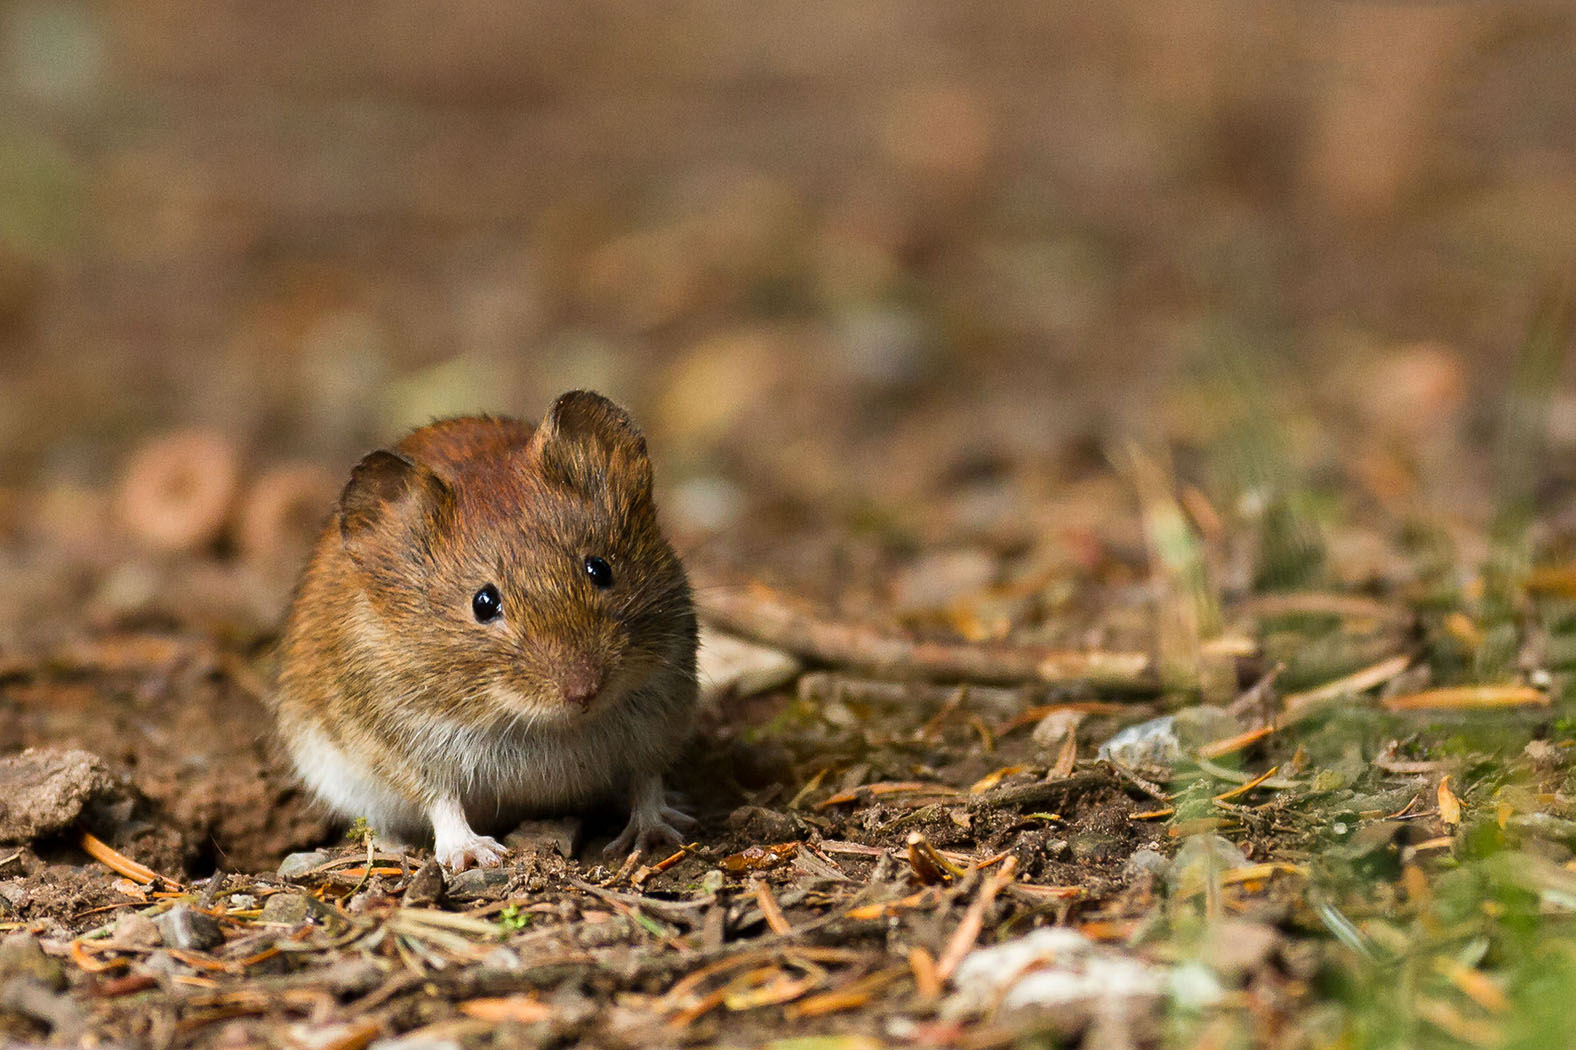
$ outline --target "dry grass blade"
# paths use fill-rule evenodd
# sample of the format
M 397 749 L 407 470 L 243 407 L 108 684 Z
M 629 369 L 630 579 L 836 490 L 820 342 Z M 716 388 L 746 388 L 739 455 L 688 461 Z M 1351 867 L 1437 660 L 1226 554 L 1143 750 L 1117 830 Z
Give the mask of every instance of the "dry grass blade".
M 752 879 L 752 890 L 768 927 L 775 933 L 785 936 L 792 934 L 792 929 L 766 882 L 761 879 Z
M 922 946 L 916 945 L 909 950 L 907 958 L 914 980 L 917 994 L 923 1002 L 934 1002 L 940 998 L 942 991 L 942 984 L 934 957 Z
M 1205 744 L 1198 749 L 1198 754 L 1210 760 L 1239 752 L 1273 734 L 1275 729 L 1269 726 L 1263 726 Z
M 872 995 L 893 982 L 909 975 L 912 971 L 907 964 L 887 968 L 851 982 L 842 988 L 805 999 L 788 1007 L 784 1014 L 790 1019 L 817 1017 L 863 1006 Z
M 1288 695 L 1284 699 L 1284 710 L 1279 724 L 1288 726 L 1313 713 L 1324 702 L 1364 692 L 1383 684 L 1404 672 L 1411 664 L 1413 657 L 1403 654 L 1394 656 L 1313 689 Z
M 1462 806 L 1459 798 L 1450 787 L 1450 775 L 1446 774 L 1441 779 L 1436 792 L 1436 796 L 1441 823 L 1448 827 L 1456 827 L 1461 823 L 1462 815 Z
M 467 1000 L 457 1004 L 457 1009 L 466 1016 L 495 1023 L 509 1022 L 526 1024 L 549 1020 L 554 1015 L 551 1006 L 527 995 L 515 995 L 503 997 L 486 997 Z
M 882 782 L 866 785 L 847 791 L 840 792 L 823 800 L 815 806 L 817 810 L 858 801 L 862 792 L 874 796 L 907 795 L 922 795 L 928 797 L 951 797 L 961 793 L 957 788 L 940 783 L 916 782 Z
M 1552 701 L 1548 694 L 1532 686 L 1510 685 L 1506 686 L 1467 686 L 1438 688 L 1386 699 L 1381 704 L 1389 711 L 1496 709 L 1521 706 L 1548 706 Z
M 1017 865 L 1016 857 L 1009 856 L 998 870 L 985 878 L 975 899 L 968 908 L 948 944 L 937 965 L 938 976 L 944 981 L 950 978 L 977 940 L 982 928 L 985 913 L 1001 890 L 1014 879 Z
M 90 833 L 83 831 L 78 843 L 85 852 L 117 873 L 141 885 L 149 885 L 160 880 L 169 885 L 179 887 L 180 883 L 164 877 L 136 861 L 120 853 Z
M 1242 784 L 1221 794 L 1214 796 L 1214 801 L 1219 802 L 1226 801 L 1247 793 L 1270 780 L 1279 769 L 1278 765 L 1272 767 Z

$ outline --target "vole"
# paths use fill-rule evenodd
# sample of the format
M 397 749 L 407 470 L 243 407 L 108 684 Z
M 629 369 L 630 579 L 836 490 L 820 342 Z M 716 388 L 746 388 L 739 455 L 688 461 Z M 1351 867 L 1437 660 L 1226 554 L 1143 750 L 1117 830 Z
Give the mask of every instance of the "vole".
M 675 843 L 693 820 L 667 803 L 662 776 L 688 735 L 696 702 L 696 621 L 685 569 L 657 523 L 647 442 L 627 413 L 599 394 L 578 390 L 560 396 L 539 426 L 493 416 L 447 419 L 416 430 L 388 449 L 371 452 L 356 465 L 296 587 L 282 634 L 272 704 L 281 736 L 304 783 L 338 815 L 365 818 L 376 833 L 398 842 L 432 834 L 437 858 L 450 869 L 499 864 L 505 848 L 476 831 L 529 812 L 562 810 L 621 793 L 630 801 L 630 821 L 608 851 Z

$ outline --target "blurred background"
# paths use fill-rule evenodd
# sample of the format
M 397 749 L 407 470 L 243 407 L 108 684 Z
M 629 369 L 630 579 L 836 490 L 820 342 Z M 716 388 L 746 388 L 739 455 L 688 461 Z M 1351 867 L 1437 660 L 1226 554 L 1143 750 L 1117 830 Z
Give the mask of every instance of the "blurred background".
M 1121 544 L 1124 525 L 1068 496 L 1110 474 L 1126 441 L 1164 448 L 1186 480 L 1194 451 L 1272 419 L 1274 434 L 1250 453 L 1311 486 L 1356 479 L 1356 503 L 1418 498 L 1451 514 L 1475 514 L 1494 465 L 1478 455 L 1535 313 L 1576 252 L 1576 16 L 1563 4 L 1005 2 L 979 6 L 906 2 L 614 3 L 346 3 L 10 0 L 0 7 L 0 526 L 92 535 L 102 507 L 81 495 L 115 484 L 139 446 L 192 426 L 226 443 L 244 487 L 275 463 L 318 465 L 328 497 L 356 455 L 434 416 L 484 410 L 536 417 L 561 389 L 592 386 L 630 405 L 652 437 L 669 515 L 682 536 L 745 535 L 769 522 L 872 530 L 919 545 L 1004 529 Z M 1576 445 L 1576 403 L 1549 389 L 1552 448 Z M 722 544 L 747 570 L 788 559 L 781 545 Z

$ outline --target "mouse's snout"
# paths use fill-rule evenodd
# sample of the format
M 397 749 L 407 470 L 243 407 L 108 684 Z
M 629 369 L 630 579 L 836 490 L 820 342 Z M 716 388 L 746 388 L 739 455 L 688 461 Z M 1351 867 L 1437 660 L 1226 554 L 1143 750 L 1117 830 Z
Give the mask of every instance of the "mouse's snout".
M 602 665 L 586 656 L 579 656 L 567 663 L 557 678 L 556 683 L 560 697 L 566 705 L 582 708 L 588 707 L 602 689 L 606 681 L 606 671 Z

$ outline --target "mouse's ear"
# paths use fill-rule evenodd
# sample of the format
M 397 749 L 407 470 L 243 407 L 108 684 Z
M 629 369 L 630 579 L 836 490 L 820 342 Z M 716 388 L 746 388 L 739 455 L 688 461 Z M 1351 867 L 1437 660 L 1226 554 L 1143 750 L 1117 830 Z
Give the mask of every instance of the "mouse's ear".
M 645 438 L 630 416 L 613 401 L 591 391 L 571 391 L 560 396 L 531 438 L 531 451 L 537 456 L 545 473 L 554 480 L 571 485 L 599 488 L 610 478 L 631 482 L 642 495 L 650 494 L 652 474 Z
M 401 455 L 387 450 L 377 450 L 366 455 L 356 466 L 340 497 L 339 516 L 342 541 L 351 558 L 360 565 L 373 548 L 386 545 L 390 539 L 402 545 L 410 536 L 437 528 L 446 518 L 452 506 L 452 491 L 435 473 Z

